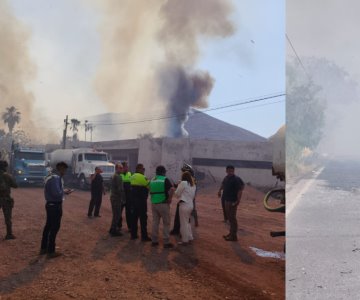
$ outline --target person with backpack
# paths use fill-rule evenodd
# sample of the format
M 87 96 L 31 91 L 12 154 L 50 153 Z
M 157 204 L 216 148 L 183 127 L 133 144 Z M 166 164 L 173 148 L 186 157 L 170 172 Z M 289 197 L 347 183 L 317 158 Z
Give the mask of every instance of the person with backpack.
M 7 235 L 6 233 L 5 240 L 16 239 L 12 232 L 12 209 L 14 206 L 14 201 L 11 195 L 11 188 L 17 188 L 17 184 L 13 177 L 9 174 L 7 172 L 8 163 L 2 159 L 0 162 L 0 207 L 3 211 L 6 227 Z

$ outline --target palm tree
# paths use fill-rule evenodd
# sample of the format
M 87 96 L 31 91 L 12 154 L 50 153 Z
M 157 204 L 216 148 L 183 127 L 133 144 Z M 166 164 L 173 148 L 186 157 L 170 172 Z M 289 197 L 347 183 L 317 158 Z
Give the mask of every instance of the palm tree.
M 5 112 L 2 114 L 2 118 L 5 124 L 7 124 L 7 125 L 9 129 L 9 132 L 11 135 L 16 124 L 20 122 L 21 118 L 21 113 L 13 106 L 10 107 L 7 107 Z
M 73 140 L 78 140 L 77 136 L 78 128 L 78 126 L 82 123 L 78 120 L 76 119 L 72 119 L 70 120 L 71 122 L 71 126 L 70 128 L 73 132 Z

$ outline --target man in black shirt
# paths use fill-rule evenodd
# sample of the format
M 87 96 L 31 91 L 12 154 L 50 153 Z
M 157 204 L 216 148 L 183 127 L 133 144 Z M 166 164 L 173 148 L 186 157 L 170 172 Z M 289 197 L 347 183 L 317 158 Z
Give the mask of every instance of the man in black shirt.
M 226 171 L 227 175 L 224 179 L 220 188 L 218 192 L 218 196 L 222 198 L 221 199 L 225 209 L 224 216 L 229 220 L 230 224 L 230 233 L 223 238 L 227 241 L 237 241 L 237 234 L 238 226 L 236 216 L 237 208 L 241 198 L 242 192 L 245 186 L 243 181 L 239 177 L 234 174 L 235 170 L 233 166 L 230 165 L 226 167 Z
M 89 206 L 88 213 L 88 217 L 92 218 L 92 214 L 95 206 L 94 216 L 96 217 L 100 217 L 99 213 L 102 201 L 102 195 L 106 193 L 105 192 L 103 181 L 103 177 L 101 175 L 102 171 L 99 167 L 95 167 L 95 172 L 96 173 L 91 176 L 91 200 Z

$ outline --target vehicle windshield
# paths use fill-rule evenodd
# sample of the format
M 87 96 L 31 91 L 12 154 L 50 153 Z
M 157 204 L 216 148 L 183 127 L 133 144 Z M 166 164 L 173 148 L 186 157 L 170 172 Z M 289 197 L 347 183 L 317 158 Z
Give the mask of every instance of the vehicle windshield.
M 45 153 L 27 152 L 16 152 L 14 156 L 16 160 L 17 159 L 22 160 L 22 159 L 27 160 L 45 160 Z
M 85 160 L 94 161 L 107 161 L 107 156 L 106 154 L 94 153 L 85 153 Z

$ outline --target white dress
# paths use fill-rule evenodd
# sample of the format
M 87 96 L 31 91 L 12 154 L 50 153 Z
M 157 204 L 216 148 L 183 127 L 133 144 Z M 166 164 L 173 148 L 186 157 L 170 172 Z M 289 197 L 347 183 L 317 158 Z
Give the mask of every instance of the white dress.
M 195 193 L 196 189 L 195 185 L 191 186 L 187 181 L 181 181 L 178 186 L 175 192 L 175 196 L 180 199 L 179 209 L 180 225 L 180 230 L 182 241 L 186 243 L 193 239 L 192 231 L 191 227 L 190 218 L 191 213 L 193 209 L 193 201 L 195 197 Z

